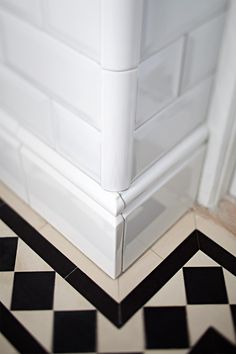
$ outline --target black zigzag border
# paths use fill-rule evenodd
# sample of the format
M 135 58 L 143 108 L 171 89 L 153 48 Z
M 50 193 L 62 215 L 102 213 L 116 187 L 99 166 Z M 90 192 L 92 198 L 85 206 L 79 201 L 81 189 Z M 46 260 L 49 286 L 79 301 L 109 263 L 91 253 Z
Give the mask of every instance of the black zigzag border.
M 167 257 L 140 283 L 119 303 L 109 296 L 105 291 L 74 264 L 54 246 L 20 216 L 9 206 L 0 200 L 0 217 L 17 235 L 55 270 L 59 274 L 83 296 L 90 302 L 106 317 L 115 325 L 119 328 L 123 326 L 149 299 L 173 277 L 196 252 L 200 250 L 210 257 L 223 267 L 236 276 L 236 257 L 231 254 L 212 240 L 198 230 L 193 231 L 171 254 Z

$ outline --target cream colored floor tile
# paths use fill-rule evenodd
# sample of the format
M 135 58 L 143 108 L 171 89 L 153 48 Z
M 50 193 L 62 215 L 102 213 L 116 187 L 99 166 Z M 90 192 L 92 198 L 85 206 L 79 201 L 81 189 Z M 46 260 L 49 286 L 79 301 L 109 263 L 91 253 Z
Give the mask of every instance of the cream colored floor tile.
M 147 350 L 146 349 L 145 354 L 187 354 L 189 351 L 189 349 L 162 349 L 160 350 Z
M 188 237 L 195 228 L 195 221 L 193 212 L 189 211 L 191 212 L 186 213 L 182 218 L 157 241 L 152 247 L 156 254 L 163 258 L 167 257 L 180 243 Z
M 198 214 L 195 215 L 197 229 L 201 231 L 217 243 L 223 247 L 231 253 L 236 256 L 236 236 L 234 235 L 219 224 L 218 224 L 211 219 Z
M 15 354 L 19 353 L 5 337 L 0 333 L 0 352 L 3 354 Z
M 202 251 L 198 251 L 184 266 L 184 267 L 188 266 L 189 267 L 197 267 L 202 266 L 200 267 L 215 266 L 219 266 L 219 264 L 212 259 L 203 252 Z
M 124 273 L 118 278 L 119 290 L 119 299 L 120 301 L 133 289 L 158 265 L 162 262 L 162 258 L 161 258 L 155 254 L 152 250 L 149 250 L 139 259 Z
M 227 292 L 230 305 L 231 304 L 236 304 L 236 276 L 229 272 L 225 269 L 223 269 L 224 277 L 226 285 Z
M 52 345 L 52 341 L 53 319 L 53 311 L 43 310 L 45 311 L 39 310 L 41 311 L 12 311 L 13 314 L 23 325 L 40 343 L 46 350 L 51 351 Z
M 54 293 L 54 310 L 58 310 L 62 311 L 67 310 L 87 310 L 94 309 L 94 306 L 89 302 L 77 291 L 60 276 L 61 275 L 56 274 L 55 288 Z
M 16 237 L 17 235 L 1 220 L 0 220 L 0 237 Z
M 97 344 L 98 352 L 106 353 L 117 352 L 127 352 L 129 351 L 134 352 L 142 352 L 144 348 L 144 338 L 143 319 L 143 315 L 142 311 L 138 311 L 121 329 L 116 328 L 110 321 L 105 318 L 102 314 L 98 313 L 97 326 L 98 330 L 97 339 Z
M 221 334 L 227 338 L 232 342 L 235 343 L 235 338 L 230 309 L 228 305 L 188 305 L 187 308 L 188 321 L 190 332 L 190 341 L 193 346 L 203 334 L 209 327 L 213 327 L 218 330 Z
M 18 241 L 17 253 L 16 258 L 15 271 L 52 271 L 52 268 L 38 255 L 23 241 L 20 238 Z
M 36 229 L 38 230 L 47 223 L 46 222 L 46 221 L 21 199 L 2 183 L 0 181 L 0 197 L 10 206 L 21 216 Z
M 186 299 L 183 274 L 182 269 L 176 273 L 153 297 L 144 305 L 146 306 L 185 306 L 187 302 Z
M 11 297 L 13 285 L 14 276 L 14 272 L 0 272 L 0 301 L 9 309 L 10 309 L 11 301 Z
M 56 247 L 74 263 L 78 267 L 84 272 L 105 291 L 114 299 L 118 301 L 119 296 L 118 293 L 118 280 L 113 280 L 107 275 L 91 261 L 81 252 L 64 237 L 61 233 L 54 229 L 51 225 L 47 224 L 39 231 L 43 236 Z
M 53 269 L 36 253 L 23 241 L 19 238 L 18 243 L 16 258 L 15 270 L 19 272 L 32 271 L 30 272 L 37 271 L 52 271 Z

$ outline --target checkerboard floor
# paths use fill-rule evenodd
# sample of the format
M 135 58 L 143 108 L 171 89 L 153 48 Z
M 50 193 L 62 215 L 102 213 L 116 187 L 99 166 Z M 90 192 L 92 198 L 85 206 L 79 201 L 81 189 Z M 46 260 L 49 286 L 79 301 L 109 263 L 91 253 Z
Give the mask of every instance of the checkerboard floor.
M 152 249 L 158 248 L 161 255 L 155 265 L 150 268 L 148 274 L 123 293 L 119 300 L 97 282 L 92 279 L 89 275 L 51 243 L 9 206 L 2 202 L 0 208 L 0 353 L 149 353 L 161 354 L 210 353 L 226 354 L 236 352 L 236 238 L 230 237 L 222 230 L 220 241 L 198 230 L 194 230 L 188 235 L 165 256 L 164 248 L 160 249 L 163 240 Z

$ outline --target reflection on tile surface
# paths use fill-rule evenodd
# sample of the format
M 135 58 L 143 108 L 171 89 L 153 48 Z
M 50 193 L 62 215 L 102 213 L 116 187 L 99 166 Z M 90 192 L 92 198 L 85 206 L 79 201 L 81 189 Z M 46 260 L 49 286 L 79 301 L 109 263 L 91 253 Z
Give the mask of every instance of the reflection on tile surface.
M 110 296 L 103 284 L 93 280 L 85 271 L 89 260 L 83 256 L 77 264 L 75 251 L 71 260 L 68 253 L 56 250 L 56 242 L 50 243 L 4 203 L 0 207 L 0 241 L 2 245 L 0 253 L 0 263 L 2 267 L 0 271 L 0 352 L 6 354 L 19 352 L 28 353 L 140 353 L 164 354 L 217 353 L 216 349 L 220 349 L 220 353 L 224 354 L 236 352 L 236 300 L 235 296 L 236 276 L 236 258 L 234 254 L 234 238 L 221 228 L 221 238 L 218 245 L 219 231 L 215 239 L 212 225 L 210 238 L 198 231 L 192 232 L 194 228 L 193 214 L 189 213 L 184 216 L 182 226 L 179 221 L 165 236 L 117 281 L 108 283 L 110 288 L 120 286 L 121 299 Z

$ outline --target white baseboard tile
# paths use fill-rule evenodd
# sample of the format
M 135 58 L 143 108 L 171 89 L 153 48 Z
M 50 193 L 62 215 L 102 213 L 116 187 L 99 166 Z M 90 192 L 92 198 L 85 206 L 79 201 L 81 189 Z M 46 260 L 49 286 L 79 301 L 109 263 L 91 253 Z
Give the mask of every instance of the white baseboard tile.
M 122 241 L 124 220 L 121 215 L 114 217 L 98 204 L 77 188 L 73 184 L 45 162 L 29 150 L 24 147 L 21 152 L 25 171 L 31 207 L 37 211 L 42 216 L 93 261 L 109 275 L 113 278 L 117 277 L 121 272 Z
M 193 205 L 198 188 L 205 151 L 205 146 L 202 146 L 186 159 L 179 163 L 177 167 L 173 168 L 159 178 L 157 175 L 155 186 L 151 195 L 147 191 L 146 200 L 145 195 L 142 202 L 138 204 L 136 208 L 128 208 L 124 210 L 123 215 L 125 222 L 125 231 L 123 245 L 123 271 L 124 271 L 154 243 L 171 226 Z M 125 192 L 124 199 L 125 201 Z
M 111 277 L 115 278 L 130 266 L 149 247 L 180 217 L 191 207 L 195 199 L 203 161 L 205 148 L 204 143 L 207 138 L 207 130 L 204 125 L 199 128 L 164 157 L 148 171 L 137 179 L 128 190 L 120 193 L 108 192 L 102 189 L 101 186 L 28 132 L 12 123 L 12 132 L 4 130 L 4 119 L 1 120 L 3 128 L 0 132 L 1 151 L 5 153 L 0 155 L 0 162 L 2 167 L 0 171 L 0 179 L 18 195 L 29 203 L 31 207 L 60 232 L 106 273 Z M 25 184 L 27 188 L 26 196 Z
M 9 123 L 10 130 L 6 131 L 4 128 L 4 117 L 9 116 L 4 112 L 0 110 L 0 179 L 6 184 L 17 194 L 25 201 L 27 201 L 27 194 L 24 181 L 24 177 L 21 163 L 20 154 L 20 143 L 15 139 L 13 135 L 17 128 L 17 123 L 13 120 L 9 120 L 10 124 Z

